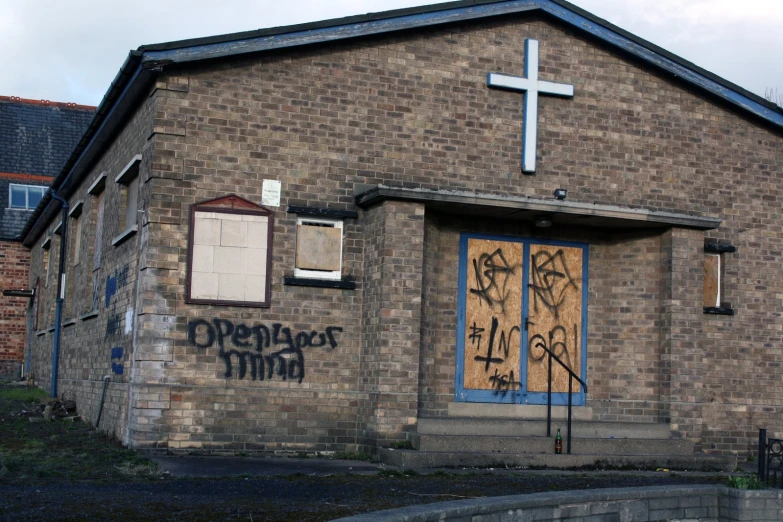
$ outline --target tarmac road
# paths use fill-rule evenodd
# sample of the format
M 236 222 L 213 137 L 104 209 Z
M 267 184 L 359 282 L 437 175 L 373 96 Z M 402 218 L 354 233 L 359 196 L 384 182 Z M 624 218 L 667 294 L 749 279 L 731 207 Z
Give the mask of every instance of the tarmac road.
M 31 485 L 0 485 L 0 521 L 221 521 L 225 520 L 319 522 L 383 509 L 458 499 L 575 489 L 712 483 L 725 481 L 725 474 L 691 473 L 588 471 L 590 472 L 482 470 L 461 469 L 406 476 L 366 462 L 319 459 L 154 456 L 166 473 L 159 481 L 119 483 L 82 483 L 54 482 Z

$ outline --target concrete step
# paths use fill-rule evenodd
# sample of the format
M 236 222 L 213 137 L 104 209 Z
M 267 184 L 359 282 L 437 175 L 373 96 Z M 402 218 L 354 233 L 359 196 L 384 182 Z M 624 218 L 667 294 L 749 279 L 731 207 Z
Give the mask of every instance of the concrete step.
M 555 443 L 553 438 L 529 436 L 530 437 L 458 435 L 439 435 L 412 433 L 408 436 L 414 448 L 423 451 L 471 452 L 478 451 L 486 453 L 545 454 L 553 453 Z M 682 439 L 601 438 L 572 437 L 572 454 L 612 455 L 693 455 L 693 444 L 689 441 Z M 562 450 L 566 451 L 567 443 L 564 436 Z
M 589 469 L 646 469 L 651 470 L 662 468 L 673 470 L 706 471 L 733 471 L 737 465 L 737 458 L 733 456 L 689 455 L 605 455 L 575 454 L 569 455 L 514 453 L 461 452 L 401 450 L 384 448 L 380 450 L 379 456 L 381 463 L 405 469 L 476 467 L 488 468 Z
M 459 402 L 450 402 L 446 413 L 450 417 L 483 417 L 524 419 L 545 419 L 547 415 L 547 405 L 515 404 L 477 403 Z M 589 421 L 593 419 L 593 411 L 591 407 L 580 406 L 572 409 L 572 420 Z M 558 406 L 552 405 L 552 419 L 567 419 L 568 408 L 564 406 Z
M 517 437 L 528 436 L 542 436 L 546 434 L 546 419 L 516 419 L 483 417 L 448 417 L 418 418 L 416 430 L 419 435 L 457 435 Z M 668 424 L 616 422 L 580 421 L 572 423 L 572 437 L 615 438 L 670 439 L 672 435 Z M 552 426 L 553 435 L 559 427 L 565 438 L 567 421 L 553 419 Z

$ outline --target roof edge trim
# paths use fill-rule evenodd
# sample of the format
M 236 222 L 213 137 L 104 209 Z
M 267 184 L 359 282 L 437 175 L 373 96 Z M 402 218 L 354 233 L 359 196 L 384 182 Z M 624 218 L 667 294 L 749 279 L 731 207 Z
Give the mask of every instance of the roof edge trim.
M 653 223 L 663 226 L 674 226 L 704 230 L 718 229 L 723 221 L 719 217 L 701 216 L 612 205 L 565 201 L 527 197 L 516 197 L 446 190 L 414 189 L 376 185 L 354 195 L 357 206 L 366 209 L 386 200 L 408 201 L 426 203 L 456 204 L 468 206 L 501 208 L 586 216 L 593 216 L 625 221 Z
M 776 127 L 783 128 L 783 111 L 770 102 L 647 41 L 631 34 L 563 0 L 514 0 L 487 3 L 467 1 L 426 6 L 411 13 L 406 10 L 397 11 L 398 15 L 389 17 L 393 12 L 331 20 L 334 25 L 309 24 L 227 35 L 210 39 L 197 39 L 192 46 L 168 48 L 178 43 L 160 44 L 167 50 L 154 50 L 157 46 L 144 46 L 143 62 L 183 63 L 328 42 L 503 15 L 540 10 L 581 31 L 622 50 L 640 60 L 683 80 L 767 121 Z

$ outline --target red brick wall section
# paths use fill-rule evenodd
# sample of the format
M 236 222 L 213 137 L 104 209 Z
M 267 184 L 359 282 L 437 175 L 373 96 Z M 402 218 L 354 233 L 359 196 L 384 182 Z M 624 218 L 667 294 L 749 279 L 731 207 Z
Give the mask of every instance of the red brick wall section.
M 16 297 L 0 297 L 0 363 L 9 370 L 1 373 L 14 373 L 17 378 L 19 375 L 19 365 L 23 360 L 26 335 L 28 299 Z M 19 242 L 0 241 L 0 289 L 30 289 L 29 276 L 30 251 Z

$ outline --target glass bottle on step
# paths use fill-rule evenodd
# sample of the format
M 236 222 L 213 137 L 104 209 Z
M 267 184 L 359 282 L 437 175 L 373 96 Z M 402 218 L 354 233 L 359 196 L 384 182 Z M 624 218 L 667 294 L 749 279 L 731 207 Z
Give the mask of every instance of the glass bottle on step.
M 558 429 L 557 432 L 555 439 L 555 454 L 562 454 L 562 438 L 560 429 Z

